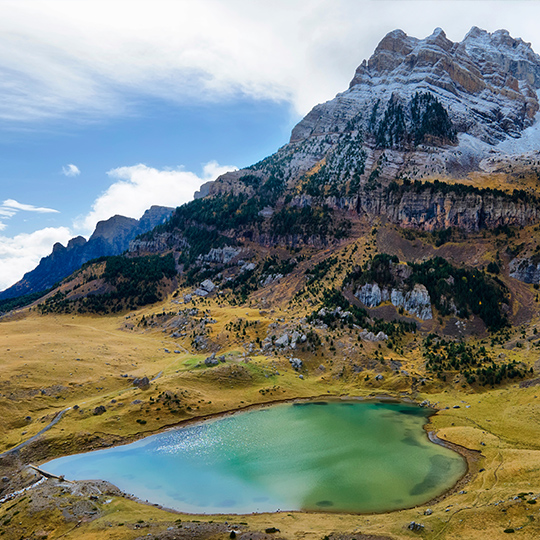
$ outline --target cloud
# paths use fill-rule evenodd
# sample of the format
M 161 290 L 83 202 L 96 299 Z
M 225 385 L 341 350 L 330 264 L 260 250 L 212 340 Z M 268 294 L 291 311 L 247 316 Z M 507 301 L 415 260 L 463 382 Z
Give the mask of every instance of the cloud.
M 13 199 L 7 199 L 1 204 L 0 210 L 4 209 L 8 212 L 12 212 L 14 213 L 19 210 L 32 212 L 43 213 L 59 213 L 58 210 L 53 209 L 45 207 L 37 207 L 32 205 L 21 203 Z
M 536 23 L 540 18 L 540 2 L 512 0 L 461 1 L 457 10 L 455 1 L 441 0 L 294 0 L 275 0 L 271 2 L 243 0 L 116 1 L 112 2 L 48 0 L 3 0 L 0 4 L 0 119 L 21 122 L 67 116 L 75 121 L 132 113 L 140 97 L 152 97 L 185 104 L 204 101 L 222 101 L 237 96 L 290 102 L 301 115 L 317 103 L 330 99 L 347 85 L 360 62 L 371 54 L 378 41 L 389 31 L 398 28 L 418 37 L 426 37 L 436 26 L 443 26 L 451 39 L 460 41 L 473 24 L 491 31 L 503 27 L 540 47 Z
M 5 199 L 0 205 L 0 231 L 5 229 L 7 227 L 5 220 L 10 218 L 20 211 L 26 211 L 40 213 L 58 213 L 58 211 L 54 209 L 43 207 L 37 207 L 32 205 L 21 203 L 13 199 Z
M 19 234 L 13 237 L 9 237 L 0 235 L 0 291 L 12 285 L 21 279 L 25 273 L 36 267 L 42 257 L 50 254 L 52 245 L 57 242 L 61 242 L 65 245 L 72 235 L 69 229 L 65 227 L 53 228 L 48 227 L 28 234 L 26 233 Z
M 70 177 L 74 177 L 80 175 L 80 171 L 78 167 L 76 165 L 72 164 L 68 164 L 67 166 L 63 166 L 62 168 L 62 172 L 65 176 Z
M 93 204 L 91 212 L 76 221 L 75 227 L 87 233 L 92 233 L 98 221 L 107 219 L 117 214 L 135 218 L 140 218 L 144 211 L 153 205 L 175 207 L 191 200 L 195 191 L 205 182 L 209 181 L 228 171 L 235 170 L 235 166 L 223 166 L 212 160 L 204 166 L 202 176 L 181 169 L 161 170 L 140 164 L 112 169 L 107 174 L 114 181 L 104 193 L 99 196 Z

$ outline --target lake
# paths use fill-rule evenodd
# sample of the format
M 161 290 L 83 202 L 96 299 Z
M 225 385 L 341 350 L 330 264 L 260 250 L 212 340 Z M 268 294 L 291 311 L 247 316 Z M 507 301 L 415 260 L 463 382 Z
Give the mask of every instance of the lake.
M 126 445 L 55 459 L 42 466 L 46 471 L 72 479 L 104 479 L 141 499 L 189 513 L 241 513 L 304 510 L 341 512 L 381 512 L 422 504 L 450 489 L 466 471 L 466 461 L 455 452 L 429 441 L 423 427 L 431 411 L 411 404 L 352 400 L 331 400 L 280 404 L 220 417 L 172 429 Z

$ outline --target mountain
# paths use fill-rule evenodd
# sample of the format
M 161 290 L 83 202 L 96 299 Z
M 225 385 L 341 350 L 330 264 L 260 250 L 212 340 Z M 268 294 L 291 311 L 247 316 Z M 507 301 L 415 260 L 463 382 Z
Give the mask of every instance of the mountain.
M 335 283 L 335 291 L 318 292 L 312 303 L 347 310 L 356 297 L 364 307 L 373 308 L 393 297 L 393 307 L 413 313 L 477 314 L 489 328 L 504 326 L 510 306 L 509 285 L 496 276 L 483 273 L 485 264 L 492 269 L 514 269 L 511 278 L 537 281 L 539 241 L 523 242 L 513 249 L 508 241 L 520 229 L 540 222 L 540 160 L 534 143 L 538 128 L 540 60 L 529 45 L 500 29 L 492 34 L 474 27 L 460 43 L 452 43 L 440 28 L 423 40 L 411 37 L 398 29 L 385 36 L 370 59 L 359 65 L 348 89 L 332 100 L 315 107 L 292 131 L 290 142 L 265 159 L 245 169 L 227 173 L 201 187 L 194 200 L 176 209 L 168 220 L 129 243 L 130 262 L 115 260 L 95 268 L 51 298 L 41 307 L 43 312 L 78 310 L 98 312 L 119 311 L 145 305 L 178 286 L 198 286 L 197 292 L 230 291 L 236 302 L 243 303 L 292 272 L 303 258 L 316 258 L 322 276 L 335 262 L 332 255 L 348 242 L 376 242 L 377 249 Z M 461 279 L 475 284 L 469 295 L 480 303 L 471 306 L 465 290 L 458 294 L 448 283 Z M 415 273 L 388 281 L 385 277 L 405 263 L 420 265 Z M 386 333 L 382 326 L 358 312 L 356 325 Z M 384 257 L 379 261 L 380 273 L 366 267 L 373 256 L 395 256 L 391 265 Z M 310 265 L 306 263 L 299 283 L 313 285 Z M 421 266 L 427 256 L 441 258 L 434 267 Z M 473 238 L 478 252 L 471 256 L 468 243 Z M 283 249 L 303 255 L 284 259 Z M 391 310 L 383 319 L 396 322 L 396 313 Z M 441 283 L 433 284 L 426 272 L 432 272 Z M 374 301 L 373 291 L 381 291 L 380 303 Z M 162 257 L 159 272 L 150 271 Z M 455 251 L 440 246 L 456 243 Z M 365 237 L 366 230 L 372 230 L 373 239 Z M 201 285 L 210 279 L 210 291 Z M 489 305 L 494 319 L 485 310 Z
M 536 122 L 539 107 L 540 59 L 528 43 L 512 38 L 505 29 L 490 33 L 475 27 L 458 43 L 451 42 L 440 28 L 425 39 L 410 37 L 400 30 L 391 31 L 380 43 L 371 58 L 358 67 L 348 89 L 330 101 L 317 106 L 293 129 L 290 142 L 271 156 L 248 168 L 226 174 L 203 186 L 196 196 L 200 198 L 229 194 L 259 198 L 259 211 L 288 199 L 288 204 L 298 207 L 326 204 L 333 208 L 349 209 L 370 215 L 383 215 L 395 223 L 429 230 L 454 226 L 475 230 L 487 227 L 530 224 L 539 217 L 538 203 L 528 180 L 537 177 L 537 151 L 540 141 L 540 131 Z M 396 188 L 410 181 L 423 181 L 425 186 L 416 183 L 414 189 Z M 484 191 L 494 185 L 493 175 L 501 176 L 496 183 L 500 191 Z M 435 179 L 446 184 L 434 184 Z
M 99 257 L 120 254 L 129 248 L 129 242 L 139 235 L 152 229 L 157 225 L 164 222 L 171 214 L 174 209 L 160 206 L 153 206 L 147 210 L 139 220 L 118 215 L 97 223 L 96 228 L 88 241 L 84 237 L 80 236 L 71 239 L 65 247 L 60 243 L 55 243 L 51 254 L 43 258 L 35 269 L 25 274 L 20 281 L 0 293 L 0 300 L 14 298 L 24 295 L 45 290 L 78 269 L 86 262 Z

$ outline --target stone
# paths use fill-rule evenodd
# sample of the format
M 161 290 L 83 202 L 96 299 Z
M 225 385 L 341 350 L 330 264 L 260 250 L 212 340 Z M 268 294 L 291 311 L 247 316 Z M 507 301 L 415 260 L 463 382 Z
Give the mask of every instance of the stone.
M 433 511 L 429 508 L 424 511 L 424 515 L 428 516 L 433 514 Z
M 424 525 L 416 522 L 414 521 L 413 521 L 409 523 L 408 528 L 408 529 L 413 531 L 415 532 L 419 532 L 423 530 L 424 529 Z
M 133 381 L 133 385 L 141 389 L 147 389 L 150 385 L 149 377 L 145 376 L 141 378 L 135 378 Z
M 207 279 L 200 284 L 200 288 L 210 293 L 214 291 L 216 287 L 214 283 L 211 280 Z
M 287 347 L 289 343 L 289 338 L 288 334 L 285 333 L 277 339 L 275 341 L 275 345 L 278 346 L 283 347 Z
M 384 379 L 383 375 L 379 374 L 375 376 L 375 380 L 380 381 L 382 381 Z
M 382 293 L 380 288 L 377 283 L 369 283 L 362 286 L 354 295 L 367 307 L 375 307 L 381 304 L 382 300 Z
M 185 294 L 183 298 L 184 304 L 190 303 L 192 300 L 192 295 L 190 294 Z
M 397 307 L 401 307 L 408 312 L 418 317 L 423 320 L 428 320 L 433 318 L 433 316 L 430 297 L 426 287 L 421 284 L 416 284 L 411 291 L 405 291 L 398 289 L 392 289 L 390 296 L 391 303 Z
M 290 358 L 289 361 L 292 367 L 296 370 L 302 369 L 303 365 L 303 361 L 301 359 L 297 358 Z
M 252 271 L 255 269 L 257 265 L 254 263 L 246 263 L 241 266 L 241 271 L 244 272 Z
M 201 297 L 205 297 L 208 295 L 208 291 L 205 291 L 207 290 L 201 288 L 197 288 L 194 292 L 193 294 L 194 294 Z
M 105 413 L 106 412 L 106 408 L 102 405 L 95 407 L 95 409 L 93 411 L 93 415 L 100 415 Z
M 211 354 L 211 355 L 204 360 L 205 365 L 208 366 L 215 366 L 219 364 L 219 360 L 216 358 L 216 354 L 214 353 Z

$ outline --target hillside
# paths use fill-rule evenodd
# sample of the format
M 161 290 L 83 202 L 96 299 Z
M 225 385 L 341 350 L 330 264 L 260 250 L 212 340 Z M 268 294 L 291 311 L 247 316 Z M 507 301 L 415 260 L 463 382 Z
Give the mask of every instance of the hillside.
M 451 491 L 421 506 L 390 513 L 359 515 L 304 512 L 226 516 L 176 514 L 136 500 L 103 483 L 47 481 L 0 506 L 0 531 L 6 538 L 35 537 L 108 538 L 291 538 L 351 540 L 501 538 L 512 532 L 525 538 L 540 537 L 536 508 L 540 478 L 540 432 L 536 418 L 540 336 L 540 155 L 533 142 L 539 119 L 540 59 L 529 45 L 501 30 L 490 34 L 474 27 L 460 44 L 449 41 L 440 28 L 424 40 L 391 31 L 356 72 L 348 90 L 311 111 L 293 130 L 290 142 L 265 160 L 203 186 L 196 199 L 176 209 L 165 222 L 130 238 L 128 252 L 87 261 L 42 298 L 33 298 L 0 318 L 0 342 L 5 358 L 0 390 L 0 410 L 3 414 L 0 498 L 33 483 L 39 476 L 24 466 L 60 456 L 129 442 L 182 423 L 278 401 L 325 396 L 409 400 L 437 410 L 425 427 L 432 440 L 445 443 L 467 458 L 468 472 Z
M 38 293 L 46 290 L 81 267 L 84 263 L 102 256 L 118 255 L 124 252 L 129 246 L 129 242 L 138 235 L 152 229 L 170 216 L 172 209 L 163 207 L 154 206 L 143 214 L 139 220 L 122 216 L 114 216 L 107 220 L 98 222 L 95 230 L 88 241 L 81 236 L 70 239 L 66 247 L 59 243 L 54 244 L 51 255 L 43 258 L 35 269 L 25 274 L 20 281 L 0 293 L 0 301 Z

